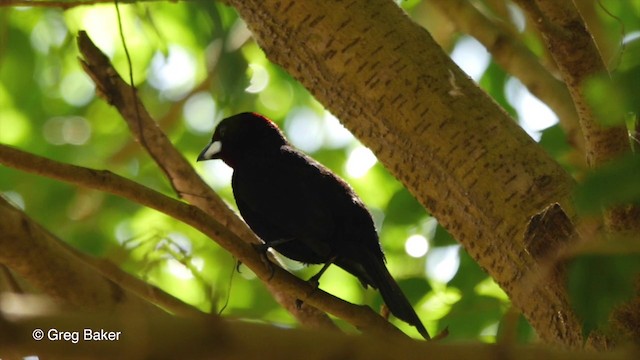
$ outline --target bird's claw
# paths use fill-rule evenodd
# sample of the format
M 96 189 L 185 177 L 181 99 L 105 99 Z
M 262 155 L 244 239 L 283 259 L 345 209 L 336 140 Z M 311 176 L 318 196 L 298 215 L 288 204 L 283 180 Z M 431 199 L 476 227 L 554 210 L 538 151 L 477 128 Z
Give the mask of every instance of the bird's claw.
M 323 274 L 319 273 L 306 280 L 313 288 L 312 293 L 317 289 L 319 288 L 319 280 L 320 276 L 318 276 Z
M 270 247 L 269 245 L 262 243 L 264 244 L 251 244 L 254 248 L 260 255 L 261 259 L 270 272 L 270 274 L 267 280 L 268 282 L 272 279 L 275 274 L 275 269 L 273 265 L 269 259 L 267 255 L 267 252 Z
M 313 276 L 306 281 L 311 285 L 312 289 L 311 290 L 307 295 L 307 297 L 311 297 L 319 288 L 319 280 L 321 273 L 320 273 Z M 296 299 L 295 301 L 296 309 L 300 310 L 302 307 L 304 303 L 304 301 L 300 299 Z
M 390 311 L 387 305 L 386 304 L 382 304 L 379 315 L 386 320 L 388 320 L 389 319 Z
M 307 295 L 307 297 L 311 297 L 319 288 L 319 280 L 321 273 L 320 273 L 313 276 L 307 280 L 307 284 L 308 282 L 310 284 L 312 288 Z M 296 299 L 296 309 L 300 309 L 304 303 L 304 301 L 300 299 Z

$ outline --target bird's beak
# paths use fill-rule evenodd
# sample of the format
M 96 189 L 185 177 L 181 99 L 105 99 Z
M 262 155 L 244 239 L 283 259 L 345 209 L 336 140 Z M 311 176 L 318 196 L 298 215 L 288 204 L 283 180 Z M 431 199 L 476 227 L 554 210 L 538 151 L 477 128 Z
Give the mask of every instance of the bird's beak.
M 222 143 L 219 141 L 211 141 L 202 151 L 199 155 L 197 159 L 197 161 L 201 161 L 215 159 L 219 159 L 220 157 L 221 152 L 222 148 Z

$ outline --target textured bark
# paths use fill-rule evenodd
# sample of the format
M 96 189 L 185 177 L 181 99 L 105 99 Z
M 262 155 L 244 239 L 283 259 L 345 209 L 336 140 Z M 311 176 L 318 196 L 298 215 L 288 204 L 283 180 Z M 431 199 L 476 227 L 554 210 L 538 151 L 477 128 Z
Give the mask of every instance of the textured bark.
M 0 264 L 5 265 L 24 278 L 32 286 L 53 298 L 62 306 L 70 306 L 81 309 L 111 311 L 120 308 L 129 308 L 159 313 L 161 310 L 103 276 L 82 259 L 82 255 L 75 253 L 19 210 L 10 205 L 7 201 L 0 197 L 0 250 Z M 194 309 L 191 314 L 198 312 Z M 123 277 L 129 276 L 123 273 Z
M 540 0 L 516 0 L 518 4 L 526 10 L 542 34 L 549 50 L 555 61 L 568 88 L 579 115 L 580 122 L 586 145 L 586 158 L 589 165 L 595 167 L 630 151 L 630 146 L 625 126 L 605 127 L 599 123 L 585 97 L 583 90 L 584 83 L 589 77 L 599 74 L 607 74 L 607 70 L 596 45 L 577 9 L 572 1 Z
M 519 5 L 525 9 L 542 34 L 550 53 L 553 57 L 568 88 L 579 115 L 580 123 L 585 140 L 586 158 L 588 164 L 595 168 L 631 152 L 631 148 L 627 129 L 622 118 L 608 121 L 622 125 L 612 126 L 602 125 L 602 119 L 597 119 L 595 113 L 585 97 L 584 88 L 586 81 L 597 75 L 609 75 L 602 58 L 599 49 L 575 5 L 577 1 L 535 0 L 515 0 Z M 605 210 L 605 220 L 609 232 L 627 234 L 640 232 L 640 207 L 634 205 L 613 207 Z
M 365 144 L 372 149 L 379 159 L 453 235 L 488 273 L 502 286 L 544 340 L 572 346 L 581 346 L 580 327 L 568 305 L 563 284 L 553 277 L 532 283 L 524 281 L 541 267 L 524 248 L 523 235 L 531 217 L 557 201 L 571 219 L 573 212 L 569 197 L 573 182 L 563 170 L 515 124 L 513 120 L 468 78 L 435 43 L 427 32 L 410 21 L 393 2 L 384 0 L 322 1 L 239 1 L 229 1 L 239 12 L 270 59 L 283 67 L 303 84 Z
M 505 24 L 492 20 L 476 9 L 471 2 L 464 0 L 429 0 L 430 4 L 441 11 L 448 18 L 452 21 L 459 30 L 472 36 L 485 46 L 492 56 L 494 61 L 510 74 L 518 78 L 527 88 L 534 95 L 547 105 L 557 114 L 560 124 L 565 132 L 568 142 L 579 152 L 578 156 L 583 157 L 584 149 L 584 139 L 579 125 L 577 113 L 569 93 L 565 84 L 556 78 L 542 65 L 537 56 L 518 39 L 516 34 L 509 30 Z

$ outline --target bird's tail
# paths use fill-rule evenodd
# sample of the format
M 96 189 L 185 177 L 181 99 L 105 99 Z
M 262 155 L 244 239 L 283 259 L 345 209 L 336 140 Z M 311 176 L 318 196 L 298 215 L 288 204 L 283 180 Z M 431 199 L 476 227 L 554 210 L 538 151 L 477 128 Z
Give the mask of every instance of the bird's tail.
M 411 325 L 415 327 L 418 331 L 426 340 L 430 340 L 430 336 L 408 300 L 400 288 L 387 269 L 383 261 L 369 256 L 369 260 L 366 265 L 367 271 L 373 281 L 373 286 L 378 288 L 385 303 L 393 315 Z

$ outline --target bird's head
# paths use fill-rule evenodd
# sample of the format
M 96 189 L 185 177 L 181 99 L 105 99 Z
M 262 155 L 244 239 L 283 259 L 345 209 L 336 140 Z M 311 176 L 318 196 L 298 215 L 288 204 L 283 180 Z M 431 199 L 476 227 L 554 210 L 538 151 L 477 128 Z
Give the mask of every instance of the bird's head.
M 212 137 L 211 141 L 202 151 L 198 156 L 197 161 L 201 161 L 215 159 L 221 159 L 229 166 L 234 167 L 247 158 L 259 156 L 270 151 L 275 151 L 287 143 L 282 133 L 273 122 L 260 114 L 247 112 L 239 114 L 223 119 L 217 126 Z

